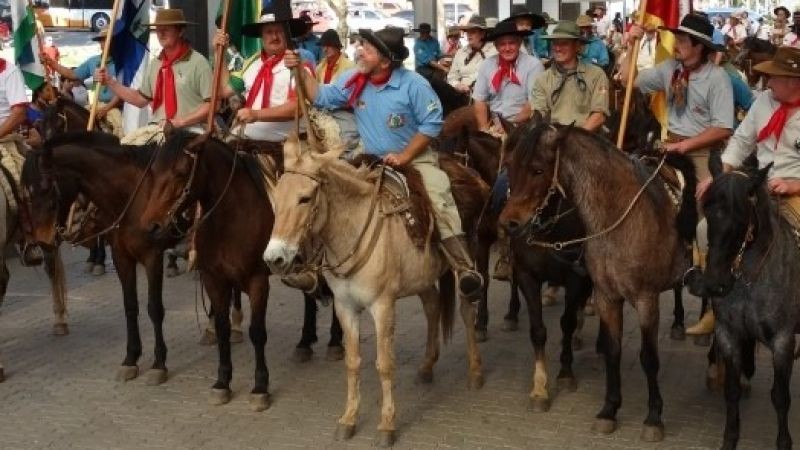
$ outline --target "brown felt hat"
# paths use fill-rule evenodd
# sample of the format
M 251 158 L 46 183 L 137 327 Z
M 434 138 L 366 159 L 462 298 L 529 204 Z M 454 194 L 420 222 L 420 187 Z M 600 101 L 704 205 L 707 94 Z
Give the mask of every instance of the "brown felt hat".
M 800 49 L 788 47 L 779 47 L 770 61 L 765 61 L 754 66 L 753 70 L 769 75 L 791 77 L 800 77 Z
M 152 23 L 144 24 L 144 26 L 153 27 L 164 25 L 181 25 L 185 26 L 190 25 L 196 25 L 196 23 L 187 21 L 182 10 L 180 9 L 170 9 L 167 8 L 163 9 L 159 9 L 156 13 L 155 19 Z

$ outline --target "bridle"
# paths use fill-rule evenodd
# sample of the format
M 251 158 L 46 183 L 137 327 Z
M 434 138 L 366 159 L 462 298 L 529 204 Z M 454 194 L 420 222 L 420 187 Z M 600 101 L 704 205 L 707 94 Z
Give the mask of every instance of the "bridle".
M 745 275 L 744 264 L 744 254 L 755 240 L 756 210 L 757 199 L 755 194 L 748 195 L 749 210 L 747 228 L 744 237 L 734 258 L 730 270 L 732 276 L 737 280 L 741 279 Z M 755 279 L 764 267 L 767 258 L 771 250 L 776 239 L 774 233 L 768 247 L 755 269 L 747 278 L 751 281 Z M 750 178 L 749 174 L 739 171 L 733 171 L 729 174 Z

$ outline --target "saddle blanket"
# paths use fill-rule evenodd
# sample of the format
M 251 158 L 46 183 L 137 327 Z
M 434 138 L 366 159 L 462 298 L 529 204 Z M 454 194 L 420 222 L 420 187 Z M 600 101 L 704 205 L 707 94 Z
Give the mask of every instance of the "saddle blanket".
M 14 134 L 0 138 L 0 164 L 3 168 L 3 176 L 0 176 L 0 184 L 6 199 L 11 214 L 17 214 L 19 206 L 17 194 L 21 185 L 21 174 L 23 165 L 25 159 L 23 155 L 27 150 L 27 146 L 21 136 Z

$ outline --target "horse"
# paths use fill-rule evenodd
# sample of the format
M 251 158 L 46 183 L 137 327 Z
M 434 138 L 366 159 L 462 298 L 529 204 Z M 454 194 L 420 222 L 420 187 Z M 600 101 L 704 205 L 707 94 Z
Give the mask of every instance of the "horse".
M 716 345 L 725 363 L 725 386 L 726 418 L 722 449 L 735 449 L 740 435 L 740 420 L 739 403 L 742 391 L 740 376 L 752 377 L 754 369 L 752 354 L 757 341 L 772 350 L 774 375 L 771 396 L 777 415 L 778 432 L 776 446 L 780 449 L 790 449 L 792 444 L 788 423 L 788 412 L 790 405 L 790 386 L 795 348 L 795 334 L 800 332 L 800 295 L 796 288 L 800 282 L 800 257 L 796 232 L 780 215 L 765 186 L 771 165 L 754 172 L 735 171 L 723 174 L 715 170 L 713 181 L 704 198 L 703 207 L 708 223 L 708 258 L 701 285 L 706 294 L 713 296 L 713 306 L 716 318 L 715 331 Z
M 347 400 L 344 414 L 338 419 L 337 438 L 349 439 L 355 432 L 360 400 L 360 356 L 359 316 L 364 309 L 369 311 L 375 323 L 377 347 L 377 367 L 382 393 L 378 445 L 391 446 L 395 438 L 394 369 L 394 305 L 397 298 L 418 294 L 422 301 L 428 324 L 426 356 L 418 372 L 420 382 L 432 382 L 432 368 L 439 355 L 438 328 L 440 324 L 445 341 L 450 337 L 455 307 L 454 280 L 441 253 L 432 249 L 432 238 L 429 231 L 423 243 L 416 243 L 407 229 L 408 219 L 401 209 L 391 203 L 393 196 L 381 193 L 384 170 L 355 165 L 339 159 L 345 145 L 329 145 L 326 152 L 302 151 L 295 135 L 284 144 L 285 171 L 275 189 L 276 207 L 275 227 L 263 255 L 273 272 L 283 273 L 290 269 L 301 245 L 318 242 L 321 246 L 313 252 L 322 254 L 321 270 L 334 293 L 336 313 L 342 324 L 345 336 L 347 387 Z M 475 307 L 462 298 L 460 312 L 466 328 L 470 388 L 480 388 L 483 384 L 481 362 L 474 329 Z M 411 193 L 414 225 L 420 230 L 433 230 L 431 206 L 425 200 L 421 177 L 414 171 L 405 171 Z M 488 192 L 473 189 L 481 183 L 454 164 L 449 166 L 454 186 L 463 181 L 471 187 L 472 203 L 480 202 Z M 466 208 L 459 208 L 467 224 L 471 215 L 479 212 L 481 206 Z M 456 203 L 465 198 L 454 189 Z M 440 278 L 440 293 L 434 286 Z M 421 202 L 413 199 L 417 196 L 424 196 Z M 467 209 L 474 210 L 473 214 L 464 214 Z
M 470 93 L 465 93 L 458 91 L 444 79 L 433 77 L 429 77 L 428 80 L 430 84 L 440 101 L 443 109 L 442 111 L 445 118 L 454 111 L 471 104 Z
M 211 390 L 209 401 L 215 405 L 227 404 L 231 398 L 232 364 L 229 337 L 231 331 L 228 316 L 231 289 L 238 289 L 248 294 L 251 307 L 251 321 L 248 333 L 255 352 L 256 368 L 250 403 L 252 410 L 262 411 L 270 407 L 269 374 L 264 351 L 267 338 L 266 310 L 269 293 L 269 270 L 261 258 L 261 249 L 266 245 L 273 226 L 272 205 L 265 189 L 260 169 L 254 156 L 233 150 L 227 144 L 206 135 L 193 135 L 183 130 L 168 131 L 164 148 L 151 166 L 152 186 L 147 208 L 141 213 L 139 221 L 155 237 L 170 234 L 170 224 L 186 209 L 199 202 L 204 214 L 194 225 L 196 236 L 197 266 L 213 307 L 219 357 L 218 376 Z M 297 355 L 310 357 L 311 346 L 316 340 L 315 298 L 305 294 L 306 305 L 303 336 L 295 351 Z M 342 359 L 341 333 L 337 320 L 332 320 L 331 338 L 328 348 L 328 359 Z M 233 239 L 234 236 L 246 236 L 248 239 Z
M 772 59 L 777 49 L 769 40 L 760 39 L 755 36 L 750 36 L 744 39 L 741 49 L 731 61 L 736 66 L 744 72 L 751 87 L 756 87 L 764 75 L 759 72 L 754 71 L 753 67 L 762 62 Z
M 593 296 L 601 321 L 606 369 L 606 392 L 604 405 L 597 415 L 593 429 L 607 435 L 616 430 L 616 414 L 621 404 L 620 368 L 621 358 L 622 309 L 625 299 L 636 308 L 642 333 L 641 363 L 646 374 L 649 394 L 648 410 L 641 436 L 644 441 L 661 441 L 664 435 L 662 418 L 663 403 L 657 380 L 659 365 L 658 353 L 659 293 L 676 285 L 691 265 L 686 245 L 694 234 L 697 213 L 694 201 L 694 174 L 690 162 L 682 158 L 679 169 L 687 182 L 678 212 L 660 182 L 653 183 L 660 170 L 653 171 L 630 159 L 605 138 L 579 128 L 543 124 L 532 128 L 520 139 L 527 144 L 517 149 L 505 164 L 520 171 L 499 222 L 513 233 L 529 222 L 536 223 L 545 207 L 560 191 L 572 202 L 588 233 L 586 237 L 545 245 L 557 249 L 583 242 L 586 265 L 594 285 Z

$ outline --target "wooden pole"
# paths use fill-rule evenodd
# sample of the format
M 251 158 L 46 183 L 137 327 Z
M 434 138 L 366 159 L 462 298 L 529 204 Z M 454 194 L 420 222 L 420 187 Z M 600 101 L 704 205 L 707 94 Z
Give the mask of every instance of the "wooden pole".
M 209 114 L 207 118 L 207 129 L 209 134 L 213 133 L 215 125 L 214 120 L 219 99 L 220 90 L 219 86 L 222 74 L 222 67 L 224 63 L 224 47 L 221 45 L 215 45 L 215 56 L 214 73 L 212 85 L 212 90 Z M 230 0 L 223 0 L 223 6 L 220 27 L 222 31 L 227 32 L 227 26 L 230 7 Z
M 114 0 L 112 11 L 111 20 L 106 30 L 106 34 L 99 69 L 102 70 L 106 68 L 106 64 L 110 50 L 111 43 L 113 38 L 113 33 L 115 26 L 121 0 Z M 94 92 L 94 98 L 91 107 L 89 120 L 87 126 L 87 131 L 92 131 L 96 120 L 100 92 L 103 87 L 101 83 L 95 83 Z
M 42 33 L 42 30 L 39 29 L 38 24 L 35 17 L 35 11 L 33 5 L 32 0 L 28 0 L 27 3 L 31 13 L 33 15 L 34 19 L 35 32 L 37 40 L 39 52 L 40 54 L 44 53 L 44 45 Z M 48 68 L 42 64 L 44 71 L 45 82 L 51 82 L 51 78 L 48 71 Z
M 633 48 L 629 55 L 628 61 L 629 67 L 622 113 L 618 137 L 617 138 L 617 147 L 621 150 L 623 147 L 629 112 L 630 102 L 632 96 L 633 86 L 635 80 L 637 67 L 637 62 L 639 51 L 639 39 L 635 38 L 632 44 Z M 647 4 L 647 0 L 640 0 L 638 12 L 637 25 L 642 25 L 644 21 Z

